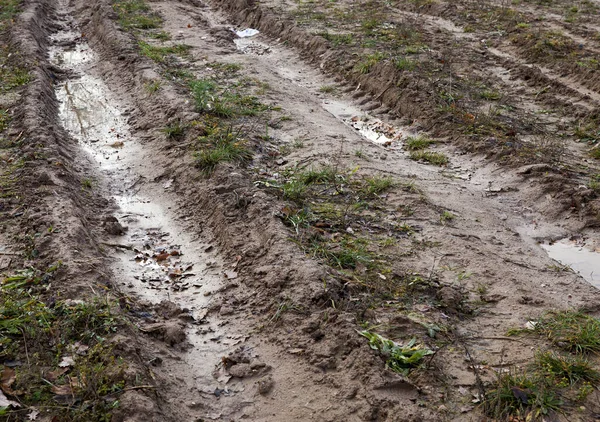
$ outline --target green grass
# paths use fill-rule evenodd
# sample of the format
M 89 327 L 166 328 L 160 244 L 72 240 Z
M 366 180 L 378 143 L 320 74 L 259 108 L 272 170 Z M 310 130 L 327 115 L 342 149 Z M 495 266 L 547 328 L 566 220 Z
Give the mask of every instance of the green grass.
M 562 386 L 572 386 L 577 384 L 586 382 L 592 385 L 597 385 L 600 381 L 600 374 L 585 357 L 577 356 L 563 355 L 550 351 L 542 353 L 538 353 L 536 357 L 536 364 L 545 375 L 554 379 Z
M 180 44 L 175 45 L 171 46 L 155 46 L 147 43 L 143 41 L 138 41 L 138 45 L 140 49 L 140 53 L 145 56 L 158 63 L 162 64 L 166 62 L 168 57 L 172 55 L 183 57 L 187 55 L 189 50 L 191 47 L 186 45 Z
M 166 126 L 161 131 L 166 135 L 167 139 L 176 140 L 174 139 L 179 139 L 183 137 L 187 128 L 187 125 L 183 123 L 179 120 L 171 123 Z
M 21 0 L 0 0 L 0 31 L 4 30 L 12 21 L 20 10 Z
M 158 15 L 154 14 L 143 0 L 117 0 L 113 2 L 113 9 L 118 15 L 120 25 L 125 29 L 140 29 L 142 30 L 159 28 L 162 24 L 162 20 Z
M 161 30 L 162 31 L 153 32 L 149 32 L 145 35 L 149 37 L 149 38 L 156 39 L 162 41 L 167 41 L 171 39 L 171 35 L 170 34 L 166 32 Z
M 439 166 L 443 166 L 449 163 L 449 159 L 445 154 L 437 152 L 428 151 L 424 151 L 418 150 L 420 151 L 412 151 L 409 156 L 412 160 L 419 161 L 424 161 L 431 164 Z
M 72 421 L 108 421 L 115 408 L 119 406 L 119 395 L 125 390 L 125 365 L 118 352 L 114 351 L 107 338 L 124 327 L 124 321 L 113 312 L 115 304 L 105 299 L 71 302 L 53 300 L 49 306 L 38 293 L 45 292 L 53 273 L 59 268 L 58 264 L 43 272 L 30 267 L 17 272 L 3 280 L 0 299 L 0 358 L 4 361 L 21 361 L 20 365 L 12 369 L 4 367 L 3 372 L 14 373 L 15 380 L 2 388 L 9 397 L 7 390 L 13 390 L 22 406 L 35 408 L 49 418 Z M 0 407 L 0 415 L 8 416 L 10 420 L 19 420 L 20 409 Z M 59 406 L 55 400 L 57 396 L 64 395 L 72 404 L 68 406 Z M 61 369 L 61 361 L 69 355 L 72 359 L 71 363 Z
M 335 47 L 342 45 L 350 45 L 354 43 L 354 38 L 352 34 L 332 34 L 328 32 L 322 32 L 317 34 L 327 40 Z
M 394 62 L 397 69 L 401 71 L 410 71 L 414 70 L 417 66 L 418 62 L 406 57 L 397 57 Z
M 7 110 L 1 110 L 0 108 L 0 133 L 4 131 L 8 126 L 11 120 Z
M 409 151 L 415 151 L 422 150 L 427 148 L 431 145 L 435 143 L 435 141 L 422 135 L 414 137 L 408 137 L 405 142 L 405 149 Z
M 543 377 L 525 372 L 521 373 L 514 372 L 507 374 L 499 375 L 495 388 L 488 392 L 484 406 L 486 413 L 497 420 L 509 420 L 512 416 L 527 418 L 532 421 L 537 421 L 544 417 L 556 414 L 560 409 L 563 403 L 556 390 L 547 384 Z
M 376 268 L 377 256 L 366 249 L 366 241 L 358 238 L 344 237 L 338 242 L 322 242 L 315 239 L 306 250 L 308 254 L 316 258 L 326 261 L 330 266 L 341 269 L 356 269 L 358 265 L 362 265 L 368 268 Z
M 367 196 L 378 195 L 392 188 L 397 185 L 393 178 L 385 176 L 374 176 L 370 177 L 364 177 L 365 186 L 359 190 Z
M 208 175 L 212 173 L 217 165 L 224 162 L 231 162 L 239 164 L 245 164 L 252 160 L 252 153 L 248 147 L 247 142 L 242 136 L 241 129 L 234 129 L 233 126 L 224 126 L 217 124 L 207 129 L 206 135 L 199 138 L 199 149 L 195 153 L 196 166 L 204 173 Z
M 355 65 L 354 70 L 362 74 L 366 74 L 370 73 L 373 67 L 378 63 L 383 60 L 386 56 L 383 52 L 377 52 L 372 54 L 368 55 L 358 63 Z
M 161 87 L 161 81 L 159 80 L 155 80 L 155 81 L 144 83 L 144 87 L 149 94 L 153 94 L 159 91 Z
M 197 111 L 217 116 L 223 118 L 228 118 L 236 116 L 253 116 L 272 108 L 261 103 L 256 96 L 247 95 L 235 90 L 235 87 L 231 89 L 221 86 L 214 79 L 201 79 L 194 80 L 189 84 Z
M 537 352 L 534 361 L 518 372 L 514 370 L 505 374 L 499 374 L 494 388 L 488 391 L 483 406 L 488 415 L 499 420 L 505 420 L 515 417 L 536 421 L 549 417 L 551 418 L 564 411 L 584 402 L 586 398 L 600 382 L 600 373 L 585 357 L 560 354 L 552 351 Z
M 544 336 L 554 344 L 566 350 L 573 352 L 587 354 L 600 352 L 600 320 L 596 318 L 577 311 L 559 311 L 555 312 L 550 312 L 541 317 L 535 324 L 535 332 Z
M 493 90 L 488 90 L 490 89 L 486 90 L 482 90 L 479 94 L 481 98 L 486 100 L 495 101 L 499 100 L 502 96 L 499 91 Z
M 319 92 L 324 93 L 330 93 L 328 94 L 334 93 L 338 90 L 337 89 L 334 85 L 324 85 L 319 88 Z

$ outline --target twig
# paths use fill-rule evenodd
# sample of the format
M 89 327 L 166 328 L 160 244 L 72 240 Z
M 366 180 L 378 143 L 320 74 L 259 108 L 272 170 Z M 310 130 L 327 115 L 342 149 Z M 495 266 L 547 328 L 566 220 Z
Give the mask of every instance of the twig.
M 154 389 L 157 387 L 150 385 L 142 385 L 140 386 L 134 386 L 126 388 L 122 391 L 127 391 L 141 389 Z
M 22 333 L 24 344 L 25 352 L 27 360 L 28 366 L 30 366 L 30 361 L 28 353 L 28 349 L 26 339 L 24 332 L 24 331 L 21 327 L 20 329 Z

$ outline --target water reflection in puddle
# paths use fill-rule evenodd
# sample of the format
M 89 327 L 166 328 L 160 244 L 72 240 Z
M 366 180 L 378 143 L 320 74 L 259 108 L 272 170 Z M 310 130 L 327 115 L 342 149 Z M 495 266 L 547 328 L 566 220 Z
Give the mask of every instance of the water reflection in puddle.
M 542 248 L 547 252 L 550 257 L 564 265 L 571 267 L 575 271 L 594 286 L 600 288 L 600 251 L 595 251 L 591 250 L 586 246 L 575 241 L 571 241 L 567 239 L 563 239 L 552 244 L 541 244 Z
M 94 160 L 119 210 L 116 214 L 118 223 L 107 218 L 106 222 L 115 225 L 120 223 L 129 228 L 124 234 L 113 239 L 116 258 L 113 269 L 115 277 L 126 292 L 155 303 L 170 300 L 191 311 L 198 326 L 188 331 L 188 338 L 194 347 L 186 356 L 186 362 L 194 368 L 194 379 L 199 387 L 223 387 L 224 382 L 214 380 L 212 371 L 222 356 L 227 354 L 233 345 L 241 342 L 240 336 L 227 335 L 217 322 L 205 320 L 212 294 L 222 286 L 222 266 L 215 256 L 208 252 L 210 246 L 192 238 L 183 226 L 174 221 L 167 197 L 156 197 L 156 189 L 168 190 L 172 181 L 152 190 L 153 186 L 138 182 L 148 177 L 136 170 L 143 167 L 148 153 L 133 136 L 127 121 L 127 113 L 107 84 L 92 71 L 99 60 L 80 36 L 73 32 L 58 33 L 54 38 L 58 46 L 51 49 L 50 56 L 53 63 L 70 72 L 71 78 L 55 85 L 55 94 L 59 102 L 59 117 L 63 126 Z M 147 188 L 140 191 L 140 185 Z

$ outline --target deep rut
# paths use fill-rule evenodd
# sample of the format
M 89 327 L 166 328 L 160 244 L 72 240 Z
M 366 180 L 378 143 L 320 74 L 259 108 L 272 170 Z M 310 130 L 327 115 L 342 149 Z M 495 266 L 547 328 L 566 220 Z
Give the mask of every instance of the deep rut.
M 136 105 L 149 99 L 124 82 L 140 75 L 121 73 L 98 44 L 88 41 L 71 5 L 63 0 L 58 5 L 62 30 L 52 35 L 51 61 L 68 76 L 55 85 L 62 124 L 85 152 L 94 174 L 82 181 L 82 189 L 100 189 L 114 204 L 114 217 L 107 217 L 102 224 L 113 236 L 103 245 L 112 256 L 111 269 L 123 293 L 155 303 L 169 300 L 192 315 L 185 331 L 192 346 L 186 350 L 159 347 L 151 353 L 162 356 L 163 366 L 158 369 L 162 410 L 173 420 L 225 420 L 245 417 L 254 420 L 361 420 L 378 414 L 380 407 L 407 409 L 407 420 L 439 420 L 434 411 L 421 409 L 416 400 L 423 393 L 404 380 L 380 373 L 381 363 L 363 342 L 357 344 L 354 314 L 340 312 L 328 328 L 334 333 L 321 342 L 308 337 L 309 328 L 320 323 L 317 315 L 304 314 L 296 326 L 285 326 L 274 331 L 250 332 L 270 318 L 254 301 L 287 303 L 293 295 L 306 299 L 307 293 L 297 291 L 322 289 L 323 279 L 313 262 L 272 242 L 271 232 L 250 226 L 247 233 L 261 232 L 261 253 L 246 253 L 245 233 L 238 234 L 236 247 L 225 252 L 237 261 L 249 260 L 243 283 L 237 284 L 238 269 L 225 264 L 224 252 L 214 245 L 222 234 L 203 229 L 211 209 L 196 217 L 193 200 L 179 184 L 190 158 L 177 161 L 152 142 L 163 122 L 143 122 Z M 568 306 L 578 306 L 592 300 L 597 293 L 573 274 L 559 275 L 545 272 L 552 263 L 536 242 L 545 238 L 566 236 L 573 226 L 545 223 L 542 215 L 528 207 L 526 187 L 519 193 L 514 186 L 523 187 L 522 178 L 481 160 L 465 157 L 446 147 L 439 148 L 451 155 L 451 165 L 444 171 L 408 160 L 401 147 L 404 136 L 417 133 L 421 128 L 389 124 L 377 119 L 365 119 L 367 113 L 344 96 L 336 98 L 318 91 L 334 82 L 303 62 L 292 49 L 263 36 L 235 43 L 214 35 L 230 29 L 228 20 L 205 5 L 192 7 L 169 1 L 150 4 L 164 19 L 164 28 L 175 40 L 192 46 L 190 65 L 199 69 L 212 60 L 244 64 L 244 72 L 271 85 L 264 99 L 281 106 L 292 118 L 269 135 L 280 145 L 289 145 L 300 139 L 309 147 L 292 153 L 287 159 L 303 164 L 327 163 L 337 160 L 381 174 L 417 181 L 431 202 L 452 210 L 460 219 L 452 226 L 414 220 L 410 224 L 423 224 L 422 239 L 439 241 L 441 248 L 420 258 L 422 267 L 444 260 L 441 279 L 454 278 L 453 268 L 467 268 L 490 280 L 490 293 L 503 297 L 501 304 L 481 317 L 467 321 L 461 329 L 477 359 L 503 364 L 507 352 L 514 360 L 523 358 L 521 350 L 495 338 L 507 328 L 521 324 L 531 311 L 522 297 L 535 296 L 550 306 L 562 306 L 555 293 L 567 280 L 574 285 Z M 440 363 L 452 378 L 451 387 L 465 387 L 474 391 L 475 378 L 460 352 L 449 353 Z M 247 365 L 248 374 L 232 374 L 224 370 L 221 358 L 233 354 Z M 282 251 L 268 267 L 254 268 L 262 256 L 279 247 Z M 273 221 L 274 201 L 265 199 L 261 213 Z M 222 292 L 234 305 L 216 306 L 213 300 Z M 279 274 L 272 292 L 264 289 L 271 273 Z M 172 316 L 175 336 L 185 324 Z M 157 77 L 145 64 L 143 78 Z M 229 179 L 242 178 L 236 169 L 229 169 Z M 388 150 L 376 144 L 382 141 L 394 144 Z M 537 281 L 541 276 L 548 280 L 542 289 Z M 142 330 L 151 331 L 151 325 L 141 323 Z M 248 226 L 256 225 L 257 220 L 249 219 Z M 298 284 L 286 287 L 290 279 Z

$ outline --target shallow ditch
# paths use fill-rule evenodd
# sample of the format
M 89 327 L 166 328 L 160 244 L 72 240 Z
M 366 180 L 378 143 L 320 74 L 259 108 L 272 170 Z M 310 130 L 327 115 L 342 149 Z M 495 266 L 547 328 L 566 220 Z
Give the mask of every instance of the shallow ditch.
M 112 237 L 105 245 L 114 255 L 112 273 L 122 292 L 153 303 L 171 301 L 191 314 L 193 321 L 186 334 L 191 347 L 183 354 L 186 386 L 202 396 L 215 398 L 232 395 L 245 389 L 240 380 L 232 380 L 222 373 L 221 358 L 230 354 L 245 338 L 226 332 L 219 321 L 208 321 L 206 317 L 214 293 L 222 287 L 223 267 L 212 246 L 192 236 L 176 219 L 176 213 L 171 209 L 176 199 L 171 192 L 172 179 L 160 184 L 145 183 L 152 177 L 153 163 L 149 161 L 148 152 L 134 134 L 128 123 L 128 116 L 131 110 L 124 99 L 110 89 L 98 70 L 99 57 L 75 28 L 75 22 L 69 22 L 70 29 L 51 35 L 50 60 L 70 76 L 55 85 L 55 94 L 59 104 L 59 119 L 66 131 L 75 139 L 88 158 L 94 173 L 91 177 L 82 180 L 82 189 L 100 189 L 110 197 L 115 206 L 115 217 L 106 217 L 103 224 Z M 228 277 L 235 277 L 230 270 Z

